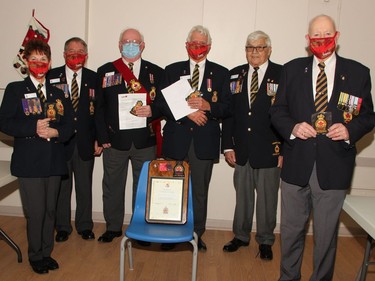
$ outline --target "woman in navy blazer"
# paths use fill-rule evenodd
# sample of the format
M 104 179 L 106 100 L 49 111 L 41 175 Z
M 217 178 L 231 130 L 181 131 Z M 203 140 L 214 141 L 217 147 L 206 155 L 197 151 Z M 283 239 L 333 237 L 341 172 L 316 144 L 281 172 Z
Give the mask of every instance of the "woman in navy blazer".
M 10 83 L 6 88 L 0 109 L 0 130 L 6 134 L 14 137 L 14 149 L 11 161 L 11 174 L 18 177 L 20 194 L 27 223 L 28 255 L 30 264 L 36 273 L 42 274 L 59 267 L 58 263 L 51 257 L 54 241 L 55 208 L 60 185 L 61 176 L 67 173 L 67 169 L 64 154 L 64 142 L 68 140 L 73 132 L 73 120 L 71 104 L 62 91 L 52 86 L 46 81 L 45 76 L 51 64 L 51 53 L 49 45 L 41 40 L 30 40 L 25 47 L 24 54 L 30 74 L 24 81 Z M 39 86 L 43 94 L 38 90 Z

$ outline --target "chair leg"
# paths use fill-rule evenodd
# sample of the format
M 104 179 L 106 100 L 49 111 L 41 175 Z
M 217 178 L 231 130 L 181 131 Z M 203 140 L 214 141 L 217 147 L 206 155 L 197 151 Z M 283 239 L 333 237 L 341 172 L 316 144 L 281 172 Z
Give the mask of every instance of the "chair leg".
M 18 263 L 22 263 L 22 254 L 19 247 L 18 246 L 1 228 L 0 231 L 0 241 L 1 239 L 3 240 L 13 249 L 16 251 L 17 255 Z
M 124 271 L 125 253 L 125 245 L 128 238 L 125 236 L 124 236 L 121 241 L 120 246 L 120 281 L 124 281 Z
M 129 269 L 132 270 L 133 270 L 133 261 L 132 248 L 132 244 L 130 239 L 127 244 L 128 251 L 129 265 Z
M 197 247 L 198 241 L 198 237 L 196 233 L 194 231 L 193 237 L 194 235 L 194 239 L 189 242 L 193 245 L 193 252 L 192 269 L 192 281 L 196 281 L 197 269 L 197 265 L 198 249 L 198 245 Z

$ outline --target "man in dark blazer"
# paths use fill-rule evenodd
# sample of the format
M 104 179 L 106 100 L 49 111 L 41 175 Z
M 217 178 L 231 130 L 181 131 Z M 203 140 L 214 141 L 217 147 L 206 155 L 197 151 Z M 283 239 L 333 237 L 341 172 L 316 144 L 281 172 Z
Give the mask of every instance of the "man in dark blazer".
M 218 159 L 220 154 L 220 133 L 219 120 L 230 114 L 230 95 L 228 89 L 229 78 L 227 69 L 217 64 L 207 60 L 207 55 L 211 47 L 211 39 L 208 29 L 201 26 L 194 26 L 187 37 L 186 47 L 190 60 L 173 63 L 165 68 L 166 76 L 164 87 L 168 86 L 182 79 L 191 78 L 192 91 L 197 91 L 199 97 L 189 98 L 187 102 L 190 107 L 198 110 L 176 121 L 165 100 L 160 99 L 152 109 L 153 115 L 159 116 L 159 114 L 166 116 L 166 123 L 163 129 L 163 147 L 162 152 L 164 157 L 175 160 L 187 160 L 190 166 L 193 192 L 194 220 L 195 231 L 199 237 L 198 246 L 199 250 L 206 250 L 206 246 L 201 237 L 205 230 L 209 183 L 211 178 L 214 161 Z M 166 250 L 174 246 L 166 244 L 162 247 Z M 198 71 L 195 80 L 193 72 L 196 67 Z
M 44 274 L 51 270 L 59 269 L 59 264 L 51 256 L 54 243 L 54 231 L 56 204 L 61 182 L 61 176 L 67 174 L 67 169 L 64 154 L 64 142 L 68 141 L 73 132 L 73 117 L 71 103 L 62 91 L 50 85 L 45 76 L 51 64 L 51 53 L 49 45 L 40 39 L 29 40 L 25 47 L 24 54 L 30 74 L 24 81 L 10 83 L 6 88 L 0 109 L 0 130 L 6 134 L 14 137 L 14 148 L 11 161 L 11 173 L 18 178 L 20 195 L 27 224 L 28 259 L 34 271 L 39 274 Z
M 281 193 L 281 267 L 280 280 L 300 280 L 306 227 L 311 211 L 313 216 L 314 245 L 313 270 L 310 280 L 332 280 L 336 253 L 339 216 L 347 191 L 350 186 L 356 157 L 356 142 L 373 129 L 375 121 L 371 91 L 371 80 L 368 68 L 357 62 L 338 56 L 335 52 L 339 35 L 332 18 L 321 14 L 311 20 L 306 38 L 313 56 L 294 60 L 284 65 L 274 106 L 270 110 L 272 123 L 284 139 Z
M 119 47 L 122 57 L 116 61 L 107 63 L 100 67 L 97 72 L 98 76 L 98 90 L 97 111 L 101 118 L 98 127 L 98 141 L 103 147 L 103 166 L 104 170 L 103 183 L 103 201 L 104 215 L 106 222 L 106 232 L 99 238 L 99 242 L 110 242 L 116 237 L 121 236 L 124 216 L 124 204 L 125 189 L 129 160 L 132 164 L 133 180 L 133 208 L 140 173 L 143 163 L 156 158 L 156 142 L 161 140 L 160 127 L 160 121 L 147 123 L 146 127 L 135 128 L 127 127 L 131 125 L 125 122 L 124 128 L 120 126 L 119 97 L 130 97 L 135 93 L 145 94 L 147 103 L 152 103 L 155 98 L 160 86 L 164 71 L 158 66 L 141 58 L 145 45 L 143 36 L 138 30 L 130 28 L 123 31 L 120 36 Z
M 87 45 L 84 40 L 77 37 L 73 37 L 66 41 L 64 48 L 64 57 L 66 65 L 50 70 L 47 77 L 51 85 L 55 86 L 63 90 L 66 96 L 71 99 L 74 109 L 74 133 L 70 140 L 64 144 L 65 150 L 65 155 L 69 172 L 67 176 L 63 178 L 57 204 L 56 221 L 56 229 L 57 233 L 55 238 L 57 242 L 61 242 L 66 241 L 72 231 L 71 220 L 71 197 L 74 174 L 74 182 L 76 197 L 75 227 L 79 235 L 86 240 L 91 240 L 95 238 L 93 231 L 92 208 L 92 177 L 94 165 L 94 155 L 100 155 L 102 148 L 98 146 L 96 139 L 95 118 L 95 107 L 96 99 L 95 95 L 96 81 L 96 73 L 84 67 L 87 57 Z M 78 96 L 74 97 L 74 88 L 76 88 Z
M 281 72 L 281 66 L 268 60 L 272 52 L 271 41 L 268 35 L 261 31 L 255 31 L 248 36 L 246 42 L 246 56 L 248 63 L 237 67 L 230 71 L 230 90 L 232 94 L 232 108 L 233 116 L 223 120 L 222 147 L 226 160 L 230 165 L 235 167 L 234 174 L 234 182 L 236 193 L 236 205 L 233 223 L 234 238 L 224 246 L 223 250 L 227 252 L 235 252 L 240 246 L 249 246 L 250 234 L 252 229 L 255 200 L 255 190 L 257 191 L 256 208 L 256 240 L 259 244 L 260 258 L 266 260 L 271 260 L 273 256 L 271 247 L 275 240 L 274 229 L 276 225 L 276 217 L 280 176 L 280 169 L 282 162 L 282 156 L 280 156 L 281 140 L 271 124 L 269 109 L 274 99 Z

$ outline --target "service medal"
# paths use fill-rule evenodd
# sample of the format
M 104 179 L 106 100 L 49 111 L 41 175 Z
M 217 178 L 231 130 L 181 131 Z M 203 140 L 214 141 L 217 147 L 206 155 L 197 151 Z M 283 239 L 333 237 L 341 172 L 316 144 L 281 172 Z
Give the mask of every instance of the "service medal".
M 94 115 L 95 109 L 94 102 L 92 101 L 90 101 L 90 104 L 89 109 L 90 115 Z
M 209 77 L 207 80 L 207 91 L 210 92 L 212 91 L 212 81 Z
M 353 113 L 348 112 L 344 112 L 343 114 L 344 122 L 347 124 L 351 121 L 353 117 L 352 114 Z
M 156 96 L 156 88 L 154 87 L 152 87 L 150 92 L 149 95 L 151 100 L 154 100 Z
M 59 115 L 63 116 L 64 114 L 64 108 L 61 100 L 59 99 L 57 99 L 56 102 L 56 107 Z
M 214 91 L 213 94 L 212 98 L 212 102 L 217 102 L 218 99 L 217 92 L 218 91 Z

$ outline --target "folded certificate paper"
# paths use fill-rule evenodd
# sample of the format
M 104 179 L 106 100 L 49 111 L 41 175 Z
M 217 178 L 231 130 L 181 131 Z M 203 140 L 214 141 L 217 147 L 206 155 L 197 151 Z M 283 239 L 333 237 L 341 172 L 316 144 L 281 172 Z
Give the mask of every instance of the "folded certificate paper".
M 175 119 L 178 120 L 193 112 L 197 111 L 196 109 L 192 109 L 187 105 L 186 97 L 193 91 L 189 82 L 188 79 L 181 79 L 176 82 L 165 88 L 162 91 L 164 97 Z

